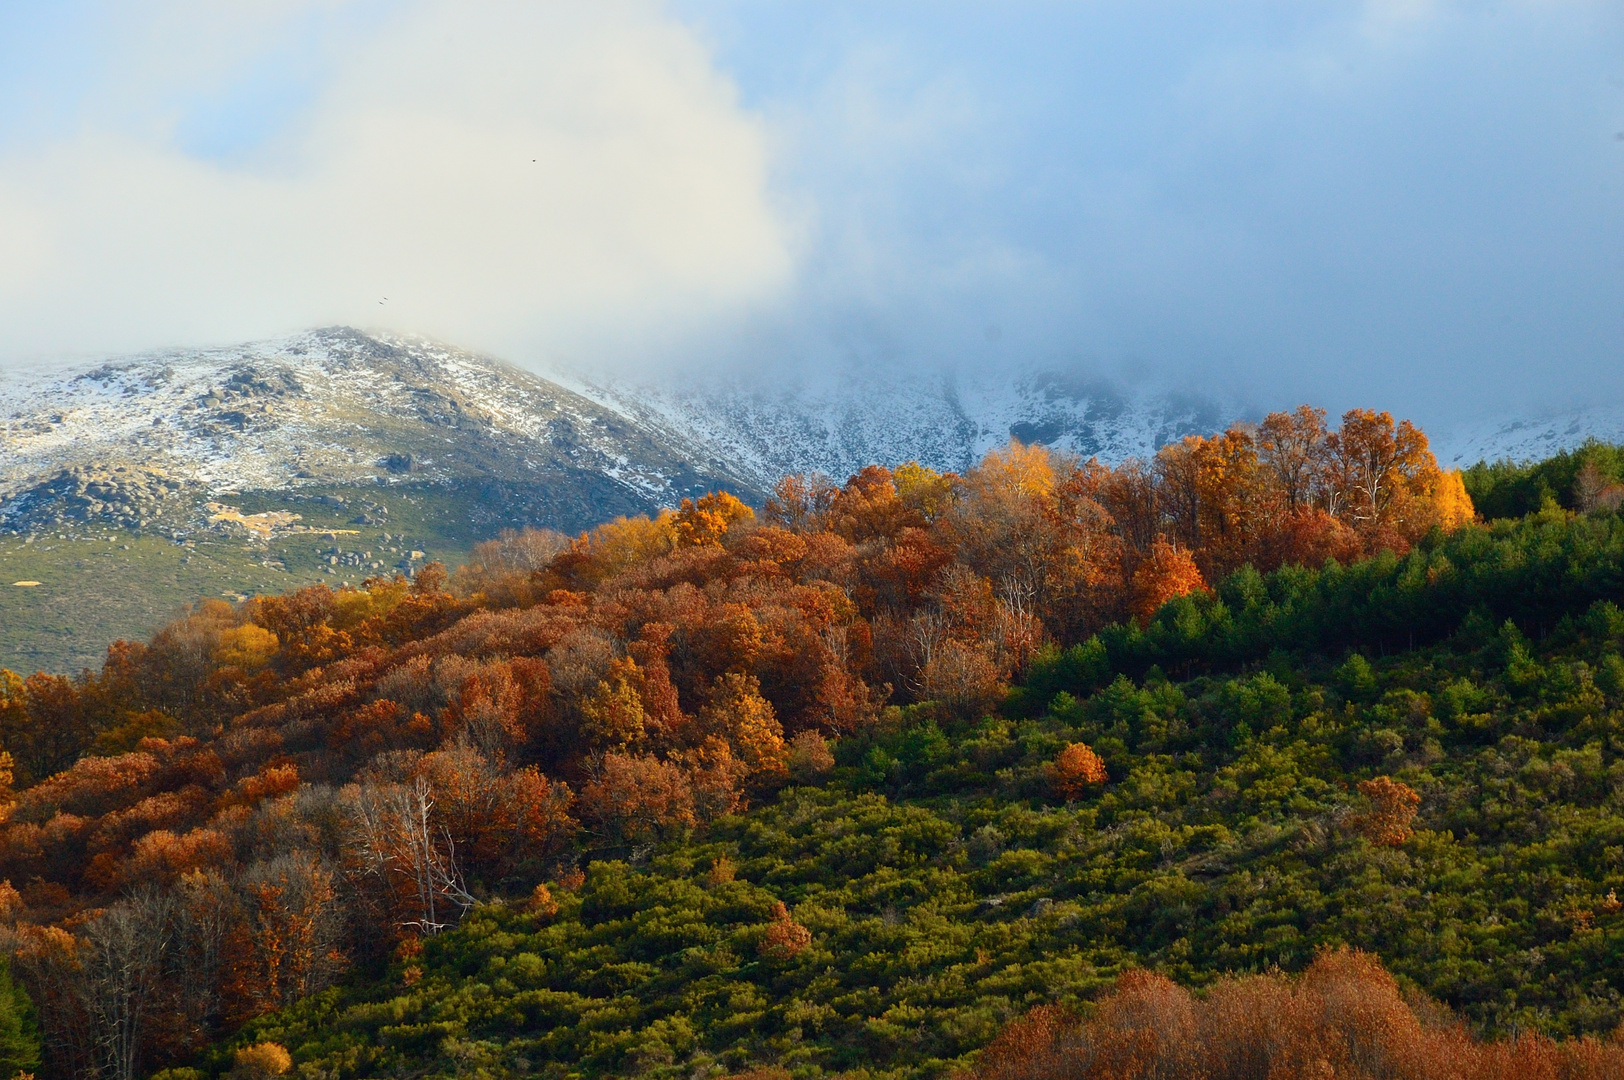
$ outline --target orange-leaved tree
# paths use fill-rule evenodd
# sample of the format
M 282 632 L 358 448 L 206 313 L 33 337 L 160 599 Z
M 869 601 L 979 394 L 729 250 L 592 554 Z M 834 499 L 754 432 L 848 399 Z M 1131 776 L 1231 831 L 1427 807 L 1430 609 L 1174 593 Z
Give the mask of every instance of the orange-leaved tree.
M 1091 747 L 1083 743 L 1068 743 L 1056 757 L 1049 769 L 1050 781 L 1057 795 L 1069 801 L 1080 798 L 1090 787 L 1104 783 L 1108 778 L 1105 763 Z
M 1131 612 L 1143 622 L 1147 622 L 1163 604 L 1175 598 L 1206 589 L 1207 583 L 1190 551 L 1159 538 L 1155 541 L 1149 554 L 1139 565 L 1132 578 Z

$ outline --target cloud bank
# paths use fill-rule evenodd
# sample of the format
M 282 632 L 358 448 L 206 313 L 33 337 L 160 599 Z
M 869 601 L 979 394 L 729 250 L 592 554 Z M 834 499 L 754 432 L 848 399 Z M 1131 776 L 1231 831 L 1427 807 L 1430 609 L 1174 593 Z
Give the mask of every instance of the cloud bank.
M 893 355 L 983 367 L 1035 363 L 1246 396 L 1265 407 L 1311 398 L 1337 408 L 1372 402 L 1441 420 L 1484 410 L 1551 408 L 1624 393 L 1624 110 L 1624 9 L 1605 3 L 1262 3 L 941 5 L 928 18 L 852 5 L 749 6 L 693 0 L 686 10 L 718 40 L 720 61 L 785 140 L 779 182 L 817 205 L 810 253 L 785 303 L 717 344 L 860 364 Z M 767 63 L 776 40 L 792 41 L 800 64 Z
M 391 7 L 358 26 L 352 4 L 308 4 L 162 6 L 120 30 L 93 85 L 57 130 L 12 138 L 0 159 L 0 345 L 13 358 L 234 340 L 332 322 L 416 331 L 525 358 L 560 349 L 617 346 L 689 324 L 779 285 L 792 271 L 785 230 L 768 202 L 765 135 L 692 35 L 652 6 L 632 3 L 476 3 L 461 0 Z
M 1279 404 L 1380 405 L 1429 421 L 1624 399 L 1624 11 L 1604 0 L 1338 0 L 1332 2 L 904 4 L 731 0 L 577 3 L 417 0 L 262 0 L 236 5 L 65 0 L 0 38 L 0 361 L 240 339 L 334 321 L 426 333 L 540 367 L 677 369 L 815 379 L 850 367 L 1047 368 Z

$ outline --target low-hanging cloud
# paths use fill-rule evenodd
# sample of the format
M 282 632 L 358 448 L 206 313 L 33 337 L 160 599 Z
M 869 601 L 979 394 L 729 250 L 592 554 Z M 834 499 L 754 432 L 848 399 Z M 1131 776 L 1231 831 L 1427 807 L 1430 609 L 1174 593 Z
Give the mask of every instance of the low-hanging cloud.
M 1597 0 L 1347 0 L 1307 5 L 1289 2 L 940 5 L 917 17 L 855 3 L 750 5 L 721 0 L 685 0 L 694 18 L 715 25 L 722 63 L 784 139 L 779 181 L 818 208 L 793 291 L 705 346 L 712 353 L 801 355 L 816 365 L 936 362 L 985 370 L 1039 364 L 1248 398 L 1264 408 L 1314 399 L 1336 408 L 1372 403 L 1446 421 L 1471 413 L 1568 406 L 1624 394 L 1624 140 L 1624 8 Z M 778 63 L 777 41 L 794 41 L 799 63 Z
M 768 199 L 766 137 L 691 33 L 650 4 L 426 1 L 371 11 L 362 30 L 344 24 L 341 3 L 253 3 L 226 17 L 214 4 L 157 4 L 106 47 L 98 76 L 69 115 L 0 146 L 0 361 L 236 340 L 334 322 L 421 332 L 531 360 L 589 342 L 600 348 L 679 328 L 777 287 L 790 273 L 787 232 Z M 249 145 L 219 149 L 199 127 L 198 113 L 229 91 L 235 66 L 306 62 L 325 50 L 304 94 L 280 116 L 240 116 L 224 126 L 259 128 Z M 270 77 L 299 90 L 301 83 L 273 70 Z
M 850 368 L 1048 368 L 1248 400 L 1256 406 L 1375 404 L 1444 423 L 1478 411 L 1532 412 L 1624 396 L 1624 10 L 1613 0 L 1280 0 L 894 5 L 842 0 L 617 0 L 605 3 L 414 0 L 258 0 L 240 5 L 75 0 L 119 17 L 93 48 L 74 46 L 33 76 L 0 46 L 0 359 L 242 339 L 329 322 L 423 332 L 535 366 L 660 368 L 815 379 Z

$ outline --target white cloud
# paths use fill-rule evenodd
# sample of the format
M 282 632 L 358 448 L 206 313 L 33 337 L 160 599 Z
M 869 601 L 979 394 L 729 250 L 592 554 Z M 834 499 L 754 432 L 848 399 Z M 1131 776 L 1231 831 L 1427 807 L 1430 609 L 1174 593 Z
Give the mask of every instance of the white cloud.
M 247 155 L 206 158 L 180 148 L 187 95 L 218 96 L 230 73 L 265 61 L 241 43 L 300 32 L 300 22 L 340 4 L 256 4 L 234 23 L 221 21 L 217 5 L 167 5 L 140 24 L 119 27 L 130 52 L 114 53 L 72 132 L 50 141 L 0 147 L 0 361 L 252 337 L 330 321 L 416 330 L 528 360 L 584 348 L 630 348 L 779 289 L 792 271 L 785 230 L 768 201 L 766 137 L 692 35 L 650 4 L 429 1 L 394 11 L 383 25 L 330 36 L 327 68 L 299 115 Z

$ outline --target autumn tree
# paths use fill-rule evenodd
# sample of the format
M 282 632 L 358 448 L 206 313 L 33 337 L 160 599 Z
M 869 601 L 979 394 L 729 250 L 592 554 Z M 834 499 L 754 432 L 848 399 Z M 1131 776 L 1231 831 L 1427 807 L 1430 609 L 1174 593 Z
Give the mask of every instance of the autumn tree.
M 1012 441 L 1006 449 L 989 452 L 977 468 L 969 471 L 960 481 L 961 492 L 943 523 L 964 564 L 976 567 L 980 575 L 999 584 L 1009 596 L 1031 605 L 1049 583 L 1051 568 L 1064 541 L 1049 510 L 1057 481 L 1055 464 L 1048 449 Z
M 788 765 L 792 777 L 801 783 L 810 783 L 827 773 L 834 767 L 835 761 L 825 738 L 816 730 L 808 729 L 798 734 L 791 742 Z
M 822 518 L 832 504 L 839 491 L 838 487 L 827 477 L 814 473 L 788 474 L 778 482 L 764 509 L 764 518 L 768 522 L 799 533 L 821 528 Z
M 1284 502 L 1284 510 L 1289 514 L 1318 505 L 1322 490 L 1327 481 L 1328 432 L 1325 410 L 1303 405 L 1292 412 L 1271 412 L 1258 427 L 1257 438 L 1259 459 L 1271 474 Z
M 1104 762 L 1092 748 L 1082 743 L 1068 743 L 1057 756 L 1050 767 L 1050 781 L 1057 795 L 1068 801 L 1079 798 L 1092 786 L 1104 783 L 1108 778 Z
M 820 521 L 825 529 L 853 543 L 894 538 L 904 528 L 925 526 L 926 518 L 900 498 L 891 470 L 871 465 L 854 474 L 830 501 Z
M 644 736 L 646 715 L 637 685 L 641 680 L 641 671 L 632 658 L 617 658 L 611 662 L 605 678 L 599 680 L 596 687 L 580 701 L 581 734 L 591 748 L 620 750 L 640 742 Z
M 984 647 L 958 640 L 948 639 L 933 651 L 919 673 L 920 698 L 938 703 L 953 714 L 965 718 L 973 717 L 994 705 L 1005 688 L 999 670 Z
M 810 946 L 812 938 L 811 932 L 805 927 L 795 922 L 784 903 L 778 900 L 774 905 L 772 917 L 759 945 L 759 954 L 769 959 L 784 961 L 792 960 Z
M 292 1058 L 288 1050 L 278 1043 L 266 1041 L 237 1049 L 233 1055 L 233 1068 L 225 1075 L 231 1080 L 272 1080 L 288 1072 L 292 1067 Z
M 1226 1080 L 1260 1077 L 1385 1077 L 1394 1080 L 1432 1080 L 1436 1078 L 1611 1077 L 1624 1068 L 1624 1047 L 1617 1040 L 1571 1039 L 1561 1043 L 1528 1033 L 1501 1041 L 1478 1040 L 1445 1009 L 1416 995 L 1406 995 L 1374 956 L 1344 947 L 1322 951 L 1299 977 L 1272 972 L 1219 979 L 1199 998 L 1161 975 L 1139 970 L 1124 973 L 1084 1020 L 1061 1006 L 1045 1005 L 1010 1023 L 979 1053 L 972 1080 L 1067 1080 L 1074 1077 L 1105 1077 L 1135 1080 L 1193 1077 Z
M 616 843 L 646 843 L 690 829 L 698 824 L 692 781 L 689 773 L 678 765 L 652 756 L 606 753 L 597 775 L 584 787 L 581 798 L 582 814 L 606 839 Z
M 1147 622 L 1163 604 L 1175 598 L 1207 588 L 1206 582 L 1191 553 L 1159 538 L 1133 575 L 1131 611 L 1143 622 Z
M 928 523 L 934 523 L 950 506 L 954 497 L 954 475 L 941 473 L 922 465 L 917 461 L 908 461 L 893 471 L 893 480 L 898 498 L 904 506 Z
M 475 901 L 466 887 L 453 841 L 434 819 L 435 800 L 432 785 L 420 775 L 409 782 L 384 786 L 358 785 L 347 792 L 353 873 L 374 885 L 384 897 L 387 914 L 397 928 L 431 936 L 456 923 Z
M 1108 470 L 1094 485 L 1098 500 L 1110 515 L 1116 534 L 1121 537 L 1134 565 L 1138 557 L 1148 554 L 1161 530 L 1161 521 L 1156 474 L 1146 463 L 1130 457 L 1113 470 Z
M 700 714 L 702 729 L 729 742 L 751 776 L 758 781 L 780 778 L 786 772 L 788 753 L 781 725 L 770 702 L 761 696 L 759 681 L 753 676 L 732 671 L 716 677 L 709 701 Z
M 80 685 L 74 679 L 40 672 L 18 682 L 15 675 L 8 672 L 0 676 L 0 721 L 9 726 L 0 735 L 5 740 L 4 749 L 12 755 L 16 769 L 24 783 L 36 782 L 70 767 L 93 742 L 99 732 L 92 716 L 85 709 Z
M 1234 428 L 1209 438 L 1192 435 L 1162 448 L 1157 455 L 1158 496 L 1167 524 L 1168 538 L 1188 550 L 1216 574 L 1226 573 L 1244 562 L 1269 507 L 1266 470 L 1261 467 L 1255 441 L 1245 429 Z
M 718 491 L 703 496 L 697 500 L 685 498 L 671 523 L 678 547 L 717 546 L 735 524 L 753 520 L 755 515 L 751 508 L 729 493 Z
M 227 963 L 226 984 L 229 1007 L 238 1017 L 246 1018 L 287 1005 L 329 984 L 345 965 L 340 946 L 343 913 L 338 905 L 334 871 L 324 860 L 308 852 L 295 851 L 249 867 L 239 884 L 245 918 L 233 928 L 226 938 Z
M 1385 776 L 1359 782 L 1358 791 L 1368 800 L 1369 810 L 1352 818 L 1354 829 L 1377 845 L 1394 847 L 1403 845 L 1413 834 L 1412 824 L 1421 802 L 1421 796 L 1407 785 Z
M 1407 420 L 1395 424 L 1390 413 L 1355 408 L 1344 414 L 1340 427 L 1325 438 L 1331 479 L 1328 485 L 1331 512 L 1368 533 L 1383 527 L 1399 529 L 1414 511 L 1413 502 L 1428 493 L 1438 481 L 1438 469 L 1424 434 Z
M 417 776 L 426 780 L 434 799 L 432 824 L 467 875 L 488 882 L 497 882 L 528 863 L 534 865 L 561 849 L 573 835 L 576 825 L 569 812 L 574 798 L 568 786 L 551 781 L 533 766 L 508 771 L 487 759 L 472 746 L 464 744 L 426 754 L 414 770 Z

